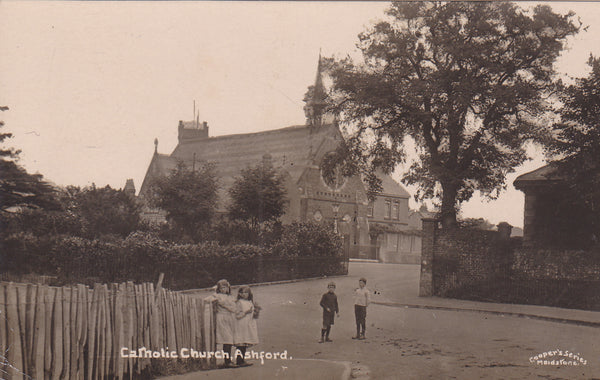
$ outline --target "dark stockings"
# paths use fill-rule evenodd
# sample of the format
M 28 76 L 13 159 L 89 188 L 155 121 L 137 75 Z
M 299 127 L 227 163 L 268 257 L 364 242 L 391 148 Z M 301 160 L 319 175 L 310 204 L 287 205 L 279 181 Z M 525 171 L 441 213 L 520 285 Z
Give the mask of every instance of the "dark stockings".
M 231 353 L 232 345 L 230 344 L 223 344 L 223 350 L 225 353 L 224 357 L 224 361 L 226 365 L 230 363 L 231 363 Z
M 247 348 L 246 346 L 239 346 L 241 347 L 237 347 L 236 353 L 236 363 L 237 365 L 241 365 L 246 362 L 245 361 L 244 359 Z M 238 353 L 237 351 L 238 349 L 239 351 Z

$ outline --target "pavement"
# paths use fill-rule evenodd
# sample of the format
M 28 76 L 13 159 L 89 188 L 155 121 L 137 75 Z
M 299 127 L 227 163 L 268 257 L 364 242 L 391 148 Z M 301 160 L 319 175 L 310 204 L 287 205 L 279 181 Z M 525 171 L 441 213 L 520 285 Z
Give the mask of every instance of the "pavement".
M 351 378 L 351 368 L 349 362 L 312 359 L 296 359 L 298 360 L 279 361 L 267 360 L 262 364 L 258 362 L 249 367 L 209 370 L 167 377 L 162 379 L 166 380 L 220 379 L 254 380 L 277 379 L 318 379 L 345 380 Z
M 523 378 L 534 377 L 565 378 L 600 378 L 600 366 L 595 362 L 583 372 L 574 372 L 573 368 L 555 369 L 528 365 L 530 357 L 562 345 L 574 350 L 579 346 L 589 359 L 599 360 L 600 349 L 592 335 L 600 336 L 600 312 L 527 305 L 502 304 L 418 296 L 419 278 L 419 265 L 410 265 L 354 262 L 350 264 L 348 276 L 264 284 L 254 287 L 255 297 L 263 301 L 264 309 L 259 322 L 259 333 L 263 342 L 255 349 L 267 352 L 285 347 L 291 352 L 288 360 L 254 360 L 252 367 L 203 371 L 164 378 L 170 380 L 188 380 L 200 378 L 223 379 L 309 379 L 450 378 Z M 319 311 L 312 305 L 331 279 L 338 284 L 337 293 L 344 307 L 340 306 L 344 318 L 342 324 L 336 323 L 331 333 L 336 343 L 316 344 Z M 358 343 L 347 338 L 353 330 L 353 313 L 349 311 L 352 288 L 361 276 L 368 279 L 367 287 L 373 292 L 372 302 L 367 319 L 367 336 L 371 341 Z M 186 291 L 203 298 L 208 290 Z M 396 375 L 401 369 L 403 376 Z

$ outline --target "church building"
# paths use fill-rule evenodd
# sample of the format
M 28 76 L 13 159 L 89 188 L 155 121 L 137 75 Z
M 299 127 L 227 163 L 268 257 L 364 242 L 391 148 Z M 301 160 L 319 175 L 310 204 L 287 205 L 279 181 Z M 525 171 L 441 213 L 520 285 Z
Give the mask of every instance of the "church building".
M 305 101 L 306 124 L 259 132 L 210 137 L 208 122 L 192 121 L 180 121 L 177 127 L 178 143 L 171 154 L 160 154 L 156 147 L 139 193 L 141 199 L 146 196 L 154 178 L 168 175 L 180 161 L 191 167 L 197 162 L 203 161 L 215 163 L 220 183 L 219 202 L 217 210 L 225 212 L 229 201 L 228 190 L 244 168 L 267 162 L 284 176 L 288 202 L 285 215 L 281 219 L 284 224 L 297 220 L 321 222 L 331 221 L 337 231 L 343 238 L 346 253 L 352 258 L 359 258 L 381 260 L 379 253 L 381 242 L 393 241 L 391 237 L 387 239 L 386 235 L 396 235 L 403 229 L 409 229 L 408 192 L 389 176 L 382 176 L 384 190 L 374 202 L 368 202 L 366 186 L 359 176 L 347 178 L 340 176 L 334 178 L 324 177 L 320 168 L 325 157 L 333 152 L 344 139 L 334 117 L 325 111 L 327 93 L 323 83 L 323 75 L 320 58 L 315 83 L 309 87 Z M 159 210 L 146 209 L 144 218 L 157 221 L 164 220 L 164 214 Z M 370 233 L 369 224 L 375 220 L 380 227 L 377 233 Z M 384 261 L 403 262 L 400 257 Z M 416 247 L 410 254 L 415 255 Z M 397 256 L 403 253 L 398 249 Z M 387 225 L 391 228 L 380 228 Z

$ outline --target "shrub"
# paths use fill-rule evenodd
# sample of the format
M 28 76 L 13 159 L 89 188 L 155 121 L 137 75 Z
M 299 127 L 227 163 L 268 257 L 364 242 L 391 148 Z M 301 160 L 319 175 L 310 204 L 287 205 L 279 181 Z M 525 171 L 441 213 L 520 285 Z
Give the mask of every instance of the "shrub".
M 156 282 L 161 272 L 165 274 L 164 287 L 175 290 L 213 286 L 220 278 L 226 278 L 235 284 L 249 283 L 346 273 L 346 265 L 341 253 L 341 241 L 328 226 L 311 223 L 296 223 L 282 227 L 282 232 L 273 232 L 275 226 L 265 230 L 265 234 L 281 234 L 281 240 L 270 247 L 252 244 L 236 244 L 222 245 L 215 241 L 196 244 L 179 244 L 163 239 L 158 233 L 150 231 L 137 231 L 124 238 L 114 235 L 93 239 L 62 235 L 45 235 L 37 237 L 30 233 L 14 233 L 4 239 L 0 260 L 3 273 L 21 274 L 34 274 L 56 276 L 56 285 L 81 283 L 91 285 L 97 282 L 105 283 L 131 281 L 138 282 Z
M 272 248 L 274 254 L 285 256 L 315 257 L 338 256 L 342 256 L 342 244 L 341 239 L 338 235 L 334 233 L 332 226 L 325 224 L 309 222 L 293 222 L 292 224 L 283 226 L 283 230 L 281 238 Z

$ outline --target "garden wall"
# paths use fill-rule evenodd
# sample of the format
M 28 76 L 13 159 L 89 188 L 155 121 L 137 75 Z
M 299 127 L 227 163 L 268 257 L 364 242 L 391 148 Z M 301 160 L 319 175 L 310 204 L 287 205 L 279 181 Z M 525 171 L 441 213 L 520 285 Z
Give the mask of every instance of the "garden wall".
M 423 239 L 421 265 L 420 296 L 435 296 L 482 301 L 541 305 L 596 310 L 600 310 L 600 252 L 594 252 L 540 249 L 522 247 L 519 240 L 509 238 L 511 227 L 505 223 L 500 224 L 497 231 L 488 231 L 456 228 L 447 230 L 439 228 L 437 219 L 423 219 Z

